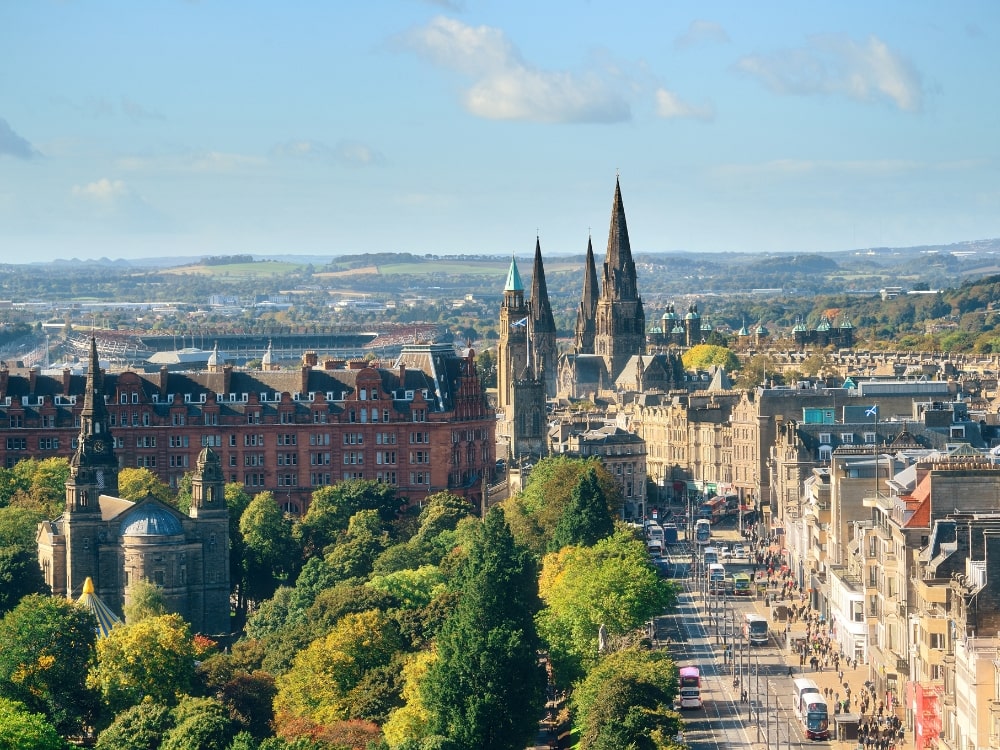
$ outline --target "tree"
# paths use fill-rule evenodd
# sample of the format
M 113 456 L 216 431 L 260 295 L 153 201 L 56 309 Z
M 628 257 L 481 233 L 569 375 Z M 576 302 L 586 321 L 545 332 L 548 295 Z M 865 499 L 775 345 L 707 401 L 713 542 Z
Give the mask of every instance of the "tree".
M 249 598 L 260 602 L 271 596 L 278 584 L 297 573 L 298 557 L 292 534 L 292 523 L 278 506 L 271 492 L 257 494 L 247 507 L 240 519 L 239 528 L 246 546 L 244 574 Z
M 61 734 L 75 732 L 93 716 L 97 704 L 85 683 L 87 671 L 93 660 L 96 622 L 90 612 L 62 598 L 34 594 L 26 596 L 0 622 L 0 696 L 21 702 L 32 712 L 43 713 Z
M 402 644 L 397 627 L 383 612 L 373 611 L 345 615 L 328 635 L 316 640 L 296 657 L 291 670 L 277 680 L 278 692 L 274 703 L 277 723 L 279 727 L 297 719 L 304 719 L 316 724 L 323 725 L 354 718 L 348 714 L 349 695 L 367 672 L 377 667 L 387 665 Z
M 635 682 L 651 685 L 659 693 L 658 702 L 667 707 L 672 706 L 677 690 L 677 669 L 668 652 L 651 650 L 639 647 L 631 647 L 601 655 L 600 659 L 588 672 L 585 678 L 575 686 L 572 695 L 573 712 L 577 726 L 582 728 L 589 724 L 591 710 L 602 701 L 601 688 L 614 677 L 620 677 Z
M 323 554 L 328 546 L 335 542 L 339 533 L 347 529 L 351 518 L 361 510 L 375 510 L 385 525 L 391 524 L 396 518 L 400 505 L 395 489 L 392 485 L 371 480 L 349 480 L 330 486 L 320 488 L 313 492 L 308 511 L 296 528 L 296 534 L 306 558 Z
M 240 529 L 240 520 L 244 512 L 251 502 L 251 498 L 244 490 L 242 485 L 237 483 L 226 483 L 224 490 L 224 494 L 229 516 L 230 570 L 230 583 L 236 594 L 236 607 L 238 624 L 242 624 L 245 615 L 246 599 L 246 545 Z
M 746 362 L 735 384 L 739 388 L 752 389 L 760 386 L 768 380 L 773 380 L 779 383 L 782 382 L 781 373 L 775 360 L 769 355 L 760 354 L 752 357 Z
M 476 358 L 475 363 L 477 372 L 484 388 L 497 388 L 497 363 L 495 353 L 490 349 L 484 349 Z
M 50 588 L 44 580 L 41 569 L 38 563 L 37 553 L 33 554 L 29 551 L 14 546 L 0 547 L 0 616 L 13 609 L 28 594 L 51 594 Z
M 535 569 L 530 553 L 517 546 L 500 507 L 488 512 L 454 578 L 461 596 L 452 614 L 444 623 L 436 641 L 437 660 L 430 665 L 421 687 L 421 698 L 429 711 L 429 733 L 444 736 L 458 750 L 521 750 L 535 734 L 544 696 L 545 674 L 537 660 L 539 642 L 532 619 L 539 606 L 536 590 Z
M 590 546 L 614 532 L 614 522 L 608 507 L 608 503 L 600 487 L 594 467 L 590 467 L 579 479 L 572 492 L 570 500 L 556 526 L 550 544 L 550 549 L 556 551 L 567 545 L 583 545 Z
M 728 373 L 737 370 L 740 366 L 739 361 L 734 353 L 728 348 L 709 344 L 699 344 L 692 347 L 682 355 L 682 363 L 685 369 L 691 371 L 702 371 L 707 370 L 714 366 L 723 367 Z
M 188 691 L 194 680 L 194 650 L 188 625 L 179 615 L 171 614 L 146 619 L 116 627 L 97 643 L 97 663 L 87 677 L 87 684 L 98 691 L 103 702 L 113 714 L 139 703 L 147 696 L 155 702 L 173 706 L 178 695 Z
M 52 724 L 41 714 L 32 712 L 22 703 L 0 697 L 0 748 L 7 750 L 66 750 L 69 746 L 62 738 Z
M 634 538 L 630 530 L 623 529 L 589 547 L 566 547 L 545 557 L 539 583 L 539 593 L 546 606 L 538 615 L 539 631 L 546 642 L 557 679 L 561 684 L 568 684 L 581 677 L 596 660 L 598 653 L 598 632 L 602 624 L 610 637 L 622 637 L 636 630 L 650 618 L 675 602 L 676 594 L 671 584 L 659 578 L 650 561 L 644 544 Z
M 0 507 L 0 547 L 13 547 L 28 551 L 34 554 L 37 553 L 37 547 L 36 538 L 38 523 L 46 518 L 40 510 L 16 506 Z
M 169 707 L 148 700 L 144 701 L 117 714 L 110 725 L 99 733 L 96 745 L 97 750 L 156 750 L 160 747 L 163 737 L 172 724 L 172 720 Z
M 392 712 L 383 727 L 385 741 L 391 750 L 397 750 L 409 743 L 417 741 L 427 736 L 430 731 L 430 713 L 424 701 L 420 686 L 426 675 L 430 665 L 438 656 L 433 650 L 426 650 L 413 655 L 408 658 L 402 669 L 403 686 L 400 694 L 405 704 Z
M 188 750 L 193 747 L 202 750 L 226 750 L 234 734 L 232 724 L 223 705 L 215 699 L 185 696 L 172 711 L 173 726 L 165 735 L 160 750 Z
M 144 580 L 138 580 L 129 587 L 129 603 L 125 606 L 124 611 L 126 622 L 133 623 L 152 617 L 157 617 L 168 613 L 162 588 L 151 582 Z
M 148 468 L 126 468 L 121 469 L 118 476 L 119 496 L 124 499 L 136 502 L 150 496 L 166 504 L 176 507 L 177 501 L 174 492 Z

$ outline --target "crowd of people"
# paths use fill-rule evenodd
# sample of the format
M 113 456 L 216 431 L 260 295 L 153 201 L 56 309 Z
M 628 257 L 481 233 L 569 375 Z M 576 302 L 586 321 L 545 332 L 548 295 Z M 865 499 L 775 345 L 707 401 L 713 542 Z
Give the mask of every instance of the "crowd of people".
M 796 642 L 799 668 L 804 670 L 807 664 L 815 673 L 833 669 L 844 692 L 828 687 L 823 691 L 835 715 L 854 712 L 859 715 L 858 732 L 858 750 L 895 750 L 904 740 L 905 732 L 899 719 L 893 711 L 892 696 L 887 694 L 884 700 L 879 698 L 872 681 L 865 681 L 861 687 L 844 680 L 844 670 L 858 670 L 858 658 L 845 655 L 837 640 L 836 626 L 812 608 L 805 592 L 800 587 L 782 554 L 775 549 L 776 538 L 759 535 L 753 527 L 743 530 L 743 536 L 750 545 L 750 559 L 754 581 L 765 590 L 765 606 L 781 603 L 785 605 L 786 632 L 794 622 L 806 623 L 805 637 Z M 789 665 L 789 675 L 794 675 L 794 667 Z

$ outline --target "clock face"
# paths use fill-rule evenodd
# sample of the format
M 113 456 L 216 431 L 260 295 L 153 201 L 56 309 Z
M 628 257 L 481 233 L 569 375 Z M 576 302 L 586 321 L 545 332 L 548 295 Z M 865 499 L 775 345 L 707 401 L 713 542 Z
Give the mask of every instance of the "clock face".
M 103 453 L 105 449 L 104 441 L 99 440 L 95 441 L 93 445 L 95 452 L 99 453 Z

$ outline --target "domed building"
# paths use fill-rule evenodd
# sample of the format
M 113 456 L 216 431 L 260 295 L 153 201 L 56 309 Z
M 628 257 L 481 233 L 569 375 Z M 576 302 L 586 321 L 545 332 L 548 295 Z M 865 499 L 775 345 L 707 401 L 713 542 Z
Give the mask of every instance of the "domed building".
M 98 596 L 117 616 L 123 613 L 133 585 L 143 580 L 160 586 L 167 609 L 184 617 L 196 632 L 219 635 L 230 632 L 229 515 L 224 496 L 224 477 L 219 457 L 210 447 L 201 450 L 193 476 L 191 508 L 187 515 L 149 496 L 135 503 L 118 497 L 118 468 L 101 381 L 95 341 L 92 345 L 84 407 L 81 413 L 81 429 L 66 485 L 66 509 L 58 518 L 40 523 L 37 536 L 40 567 L 54 595 L 75 598 L 85 594 Z

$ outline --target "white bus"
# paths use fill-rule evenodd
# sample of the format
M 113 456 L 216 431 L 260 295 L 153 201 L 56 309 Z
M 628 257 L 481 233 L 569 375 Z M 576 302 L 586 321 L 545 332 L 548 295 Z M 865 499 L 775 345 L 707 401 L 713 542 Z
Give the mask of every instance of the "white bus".
M 726 574 L 725 567 L 719 563 L 713 563 L 708 566 L 709 594 L 725 594 L 726 578 Z
M 796 715 L 801 717 L 803 708 L 807 703 L 805 696 L 810 693 L 815 693 L 814 698 L 822 698 L 819 688 L 814 681 L 804 678 L 797 678 L 793 680 L 793 688 L 794 692 L 793 699 L 794 708 Z
M 745 639 L 750 645 L 766 645 L 768 641 L 768 620 L 764 617 L 755 613 L 746 613 L 744 617 L 743 631 Z

